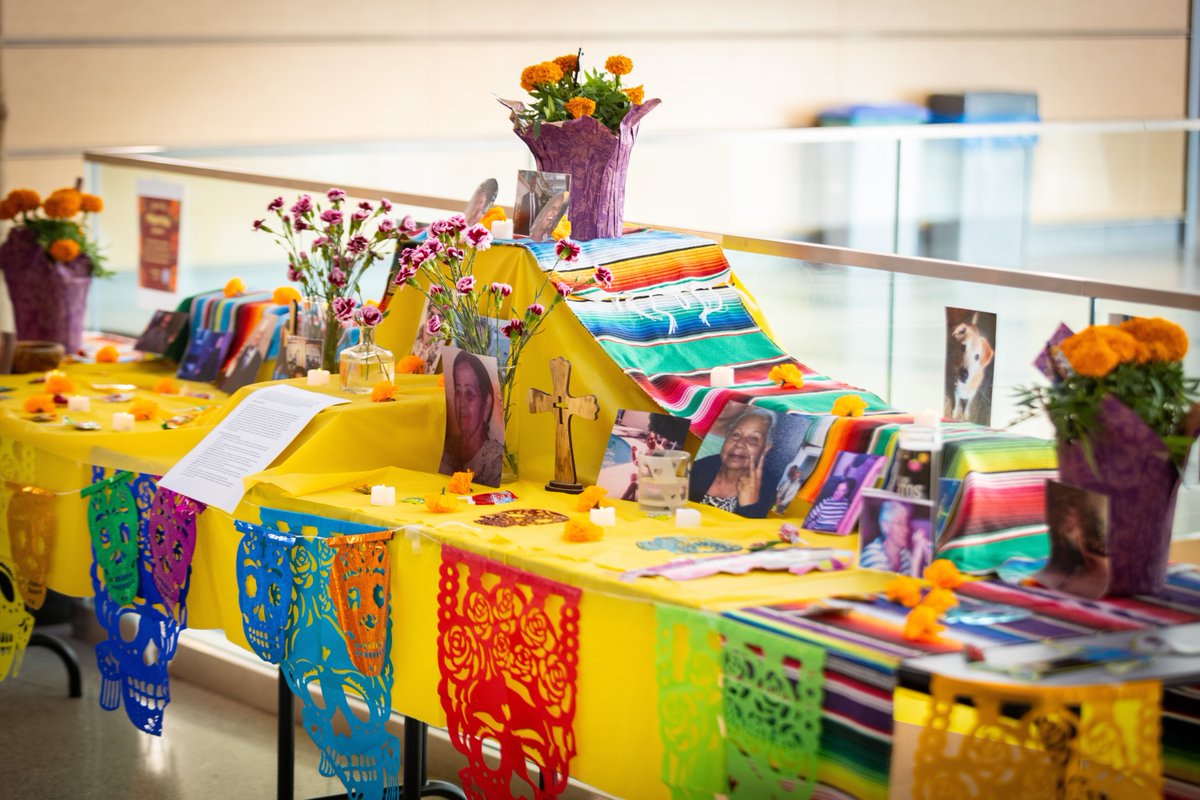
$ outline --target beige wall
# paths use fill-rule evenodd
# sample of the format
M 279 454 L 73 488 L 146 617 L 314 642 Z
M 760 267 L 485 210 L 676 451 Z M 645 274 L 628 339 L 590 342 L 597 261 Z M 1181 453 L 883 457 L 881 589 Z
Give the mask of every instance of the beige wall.
M 613 0 L 587 3 L 493 2 L 419 3 L 379 0 L 351 3 L 215 0 L 193 4 L 141 0 L 4 0 L 2 73 L 9 108 L 7 184 L 48 188 L 80 174 L 79 152 L 89 147 L 140 144 L 182 145 L 504 135 L 507 121 L 491 95 L 520 96 L 516 78 L 525 64 L 583 46 L 587 65 L 620 51 L 636 60 L 635 78 L 665 102 L 648 123 L 657 132 L 703 129 L 771 128 L 809 123 L 821 107 L 853 101 L 922 100 L 929 92 L 972 87 L 1037 91 L 1045 119 L 1175 118 L 1185 114 L 1188 0 L 863 0 Z

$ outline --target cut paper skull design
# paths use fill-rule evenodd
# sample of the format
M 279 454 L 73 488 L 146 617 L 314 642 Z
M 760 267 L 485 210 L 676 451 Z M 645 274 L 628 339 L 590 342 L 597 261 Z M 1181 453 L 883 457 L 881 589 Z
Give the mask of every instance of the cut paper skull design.
M 54 494 L 31 486 L 24 486 L 12 495 L 7 512 L 7 520 L 18 587 L 26 605 L 34 611 L 42 607 L 46 595 L 46 584 L 57 529 L 54 512 Z
M 33 630 L 33 617 L 28 612 L 18 590 L 14 574 L 8 563 L 0 561 L 0 682 L 11 673 L 15 678 L 18 673 L 21 661 Z
M 173 613 L 185 602 L 192 558 L 195 548 L 198 517 L 205 506 L 165 488 L 159 488 L 154 494 L 145 518 L 145 541 L 149 547 L 150 569 L 154 584 L 167 609 Z
M 88 498 L 88 523 L 95 561 L 102 569 L 103 581 L 110 598 L 119 605 L 129 605 L 138 591 L 139 563 L 139 524 L 138 511 L 132 490 L 127 481 L 115 476 L 94 484 L 83 490 L 82 494 Z
M 296 537 L 237 519 L 234 527 L 242 533 L 235 566 L 239 589 L 239 599 L 244 633 L 251 648 L 260 658 L 269 663 L 279 663 L 285 655 L 285 633 L 292 601 L 293 582 L 291 549 Z
M 385 628 L 390 601 L 390 567 L 387 542 L 391 537 L 390 530 L 375 533 L 332 538 L 327 541 L 336 556 L 332 566 L 330 590 L 341 628 L 345 635 L 351 660 L 365 676 L 378 676 L 382 669 L 386 654 Z

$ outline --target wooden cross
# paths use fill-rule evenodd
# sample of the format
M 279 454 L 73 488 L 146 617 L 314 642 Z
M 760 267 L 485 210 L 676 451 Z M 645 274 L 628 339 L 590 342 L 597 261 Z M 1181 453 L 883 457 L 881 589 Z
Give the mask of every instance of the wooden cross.
M 571 372 L 571 363 L 563 357 L 556 357 L 549 362 L 553 388 L 551 395 L 532 387 L 528 393 L 528 406 L 531 413 L 556 412 L 558 417 L 555 432 L 555 478 L 546 485 L 546 490 L 577 494 L 583 491 L 583 486 L 577 482 L 570 423 L 572 416 L 578 416 L 590 420 L 598 419 L 599 406 L 595 394 L 577 397 L 569 395 L 569 384 Z

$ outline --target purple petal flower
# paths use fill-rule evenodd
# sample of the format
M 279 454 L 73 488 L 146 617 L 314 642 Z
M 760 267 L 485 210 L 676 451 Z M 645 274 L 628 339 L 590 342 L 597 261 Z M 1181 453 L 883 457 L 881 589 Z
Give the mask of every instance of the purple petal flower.
M 307 230 L 310 226 L 300 218 L 295 218 L 293 225 L 295 231 L 300 232 Z
M 410 248 L 410 249 L 405 252 L 409 254 L 409 262 L 415 267 L 419 266 L 431 256 L 422 246 Z
M 372 305 L 365 305 L 358 310 L 356 317 L 360 325 L 367 327 L 373 327 L 379 323 L 383 318 L 383 313 L 376 307 Z
M 437 284 L 435 284 L 429 287 L 429 295 L 434 296 L 442 295 L 445 291 L 444 287 Z
M 465 231 L 465 236 L 468 243 L 478 251 L 482 251 L 487 250 L 491 246 L 493 239 L 491 232 L 484 226 L 480 224 L 475 224 Z
M 493 282 L 490 286 L 491 291 L 499 294 L 503 297 L 509 297 L 513 291 L 513 287 L 509 284 L 497 282 Z
M 359 201 L 358 208 L 365 211 L 370 212 L 374 210 L 370 202 L 366 201 Z
M 346 247 L 349 252 L 358 254 L 366 251 L 370 243 L 368 239 L 361 234 L 357 234 L 348 240 Z
M 501 327 L 501 333 L 510 338 L 515 338 L 521 334 L 524 330 L 524 324 L 522 320 L 514 318 Z
M 400 228 L 405 232 L 411 233 L 417 230 L 418 226 L 411 214 L 409 214 L 404 216 L 400 223 Z
M 449 220 L 444 219 L 440 219 L 432 222 L 429 227 L 429 231 L 430 235 L 435 237 L 454 232 L 454 228 Z
M 328 209 L 321 214 L 321 220 L 330 225 L 338 225 L 342 223 L 343 219 L 343 215 L 341 211 L 334 209 Z
M 267 207 L 268 212 L 275 212 L 283 208 L 284 202 L 283 197 L 276 197 Z
M 291 213 L 295 215 L 299 215 L 309 212 L 313 209 L 313 205 L 311 197 L 306 194 L 299 197 L 297 201 L 290 209 Z
M 304 282 L 304 276 L 302 272 L 296 268 L 294 264 L 289 264 L 287 275 L 287 279 L 292 282 Z
M 344 271 L 339 267 L 335 267 L 329 272 L 329 282 L 334 286 L 338 288 L 343 288 L 347 283 L 348 279 Z
M 447 258 L 452 260 L 461 261 L 465 258 L 465 252 L 461 249 L 453 246 L 446 248 L 445 254 Z
M 435 314 L 431 314 L 426 321 L 426 331 L 429 336 L 437 336 L 441 330 L 442 324 L 441 318 Z
M 430 257 L 431 256 L 441 253 L 445 250 L 445 246 L 438 238 L 429 238 L 422 246 Z
M 380 199 L 380 207 L 384 213 L 390 213 L 393 208 L 393 203 L 387 198 L 385 197 Z
M 391 233 L 396 227 L 395 223 L 391 218 L 386 218 L 381 220 L 378 226 L 378 231 L 385 233 Z
M 258 219 L 253 221 L 253 230 L 256 231 L 263 229 L 265 223 L 265 219 Z
M 581 253 L 581 246 L 567 237 L 556 242 L 555 250 L 557 257 L 561 260 L 568 263 L 573 263 L 577 261 Z
M 357 302 L 352 298 L 342 296 L 334 298 L 332 304 L 334 316 L 340 322 L 347 322 L 352 319 L 354 310 Z
M 338 204 L 346 198 L 346 194 L 343 190 L 332 188 L 327 192 L 327 196 L 330 201 Z
M 353 221 L 361 222 L 369 219 L 371 215 L 369 211 L 357 210 L 350 216 Z
M 535 317 L 541 317 L 545 312 L 545 307 L 541 304 L 536 302 L 529 305 L 526 310 L 530 314 Z
M 458 279 L 456 283 L 456 290 L 461 294 L 469 294 L 474 289 L 475 283 L 475 279 L 473 275 L 467 275 Z
M 467 222 L 465 217 L 462 213 L 457 213 L 452 215 L 446 220 L 451 226 L 454 231 L 463 231 L 467 226 Z
M 417 274 L 417 268 L 411 265 L 402 265 L 398 271 L 394 282 L 397 286 L 402 287 Z
M 606 288 L 610 288 L 612 286 L 613 278 L 613 274 L 609 268 L 601 265 L 596 267 L 595 274 L 596 281 Z
M 556 282 L 555 287 L 558 294 L 564 298 L 568 297 L 574 292 L 573 286 L 564 282 Z
M 315 253 L 319 249 L 328 245 L 330 240 L 324 236 L 319 236 L 314 239 L 310 250 Z

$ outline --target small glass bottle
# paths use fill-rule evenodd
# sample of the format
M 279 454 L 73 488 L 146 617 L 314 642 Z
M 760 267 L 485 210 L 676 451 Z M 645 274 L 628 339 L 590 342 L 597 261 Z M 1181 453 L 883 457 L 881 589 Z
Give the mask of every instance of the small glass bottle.
M 339 364 L 341 387 L 343 391 L 362 394 L 371 392 L 372 388 L 380 381 L 394 379 L 394 354 L 389 350 L 375 345 L 375 328 L 370 326 L 359 327 L 360 335 L 359 343 L 347 348 L 340 353 Z

